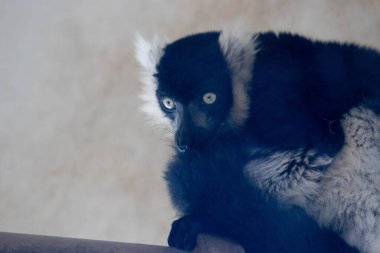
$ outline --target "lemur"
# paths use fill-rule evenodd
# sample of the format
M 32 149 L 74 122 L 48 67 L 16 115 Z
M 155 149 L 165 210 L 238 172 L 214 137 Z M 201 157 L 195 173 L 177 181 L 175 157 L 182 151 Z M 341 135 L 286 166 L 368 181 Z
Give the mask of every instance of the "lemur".
M 165 176 L 172 201 L 181 217 L 173 222 L 168 241 L 170 246 L 188 250 L 194 249 L 198 233 L 210 233 L 230 238 L 241 244 L 247 252 L 350 252 L 379 253 L 380 248 L 380 54 L 375 49 L 349 44 L 313 40 L 297 35 L 283 32 L 243 33 L 237 29 L 193 34 L 165 44 L 156 39 L 151 43 L 141 38 L 137 42 L 137 58 L 146 71 L 144 93 L 144 110 L 173 131 L 175 153 L 168 165 Z

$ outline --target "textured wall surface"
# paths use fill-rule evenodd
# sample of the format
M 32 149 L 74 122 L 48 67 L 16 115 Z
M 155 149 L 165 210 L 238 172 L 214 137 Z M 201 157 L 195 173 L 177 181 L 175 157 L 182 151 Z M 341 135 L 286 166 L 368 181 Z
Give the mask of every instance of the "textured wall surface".
M 229 23 L 240 19 L 254 31 L 273 29 L 297 32 L 316 38 L 355 42 L 380 48 L 380 1 L 374 0 L 309 0 L 254 0 L 227 1 L 223 0 L 191 1 L 115 0 L 99 1 L 1 0 L 0 5 L 0 231 L 27 233 L 134 242 L 164 245 L 171 221 L 176 215 L 170 205 L 162 177 L 162 173 L 170 151 L 160 132 L 150 125 L 138 109 L 140 104 L 138 97 L 140 87 L 138 66 L 133 55 L 133 44 L 136 32 L 148 38 L 156 34 L 174 38 L 193 32 L 220 28 Z

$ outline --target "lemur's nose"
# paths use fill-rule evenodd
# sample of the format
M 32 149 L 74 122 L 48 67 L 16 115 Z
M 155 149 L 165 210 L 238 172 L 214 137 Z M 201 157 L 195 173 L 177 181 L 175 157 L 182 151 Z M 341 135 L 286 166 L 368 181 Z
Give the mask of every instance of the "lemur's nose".
M 186 145 L 182 145 L 176 144 L 176 146 L 177 150 L 183 153 L 184 152 L 188 149 L 188 146 Z
M 175 138 L 175 144 L 178 151 L 183 152 L 187 151 L 190 148 L 194 145 L 194 138 L 189 134 L 185 132 L 180 133 L 182 134 L 177 134 Z

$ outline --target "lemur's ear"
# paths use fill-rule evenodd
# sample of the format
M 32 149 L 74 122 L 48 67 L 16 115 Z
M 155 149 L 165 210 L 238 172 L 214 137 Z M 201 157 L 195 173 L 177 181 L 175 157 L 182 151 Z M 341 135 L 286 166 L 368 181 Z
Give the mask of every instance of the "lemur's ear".
M 163 48 L 165 44 L 157 37 L 159 36 L 155 36 L 151 42 L 149 42 L 139 35 L 136 36 L 135 47 L 135 53 L 136 57 L 139 62 L 147 71 L 152 72 L 152 75 L 156 70 L 156 66 L 158 63 L 163 53 Z
M 230 115 L 230 122 L 234 126 L 243 126 L 248 116 L 249 104 L 249 97 L 248 95 L 249 85 L 252 78 L 253 64 L 256 51 L 255 39 L 257 38 L 251 33 L 247 33 L 242 30 L 238 24 L 222 31 L 219 37 L 219 43 L 221 50 L 225 57 L 231 71 L 233 84 L 233 96 L 234 100 Z

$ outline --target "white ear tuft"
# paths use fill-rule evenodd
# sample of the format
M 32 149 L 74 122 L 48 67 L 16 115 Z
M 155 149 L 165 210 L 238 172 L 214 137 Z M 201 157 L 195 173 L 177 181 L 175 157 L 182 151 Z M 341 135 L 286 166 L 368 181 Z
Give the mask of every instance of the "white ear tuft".
M 230 28 L 222 31 L 219 37 L 219 44 L 228 64 L 232 74 L 233 90 L 233 105 L 230 114 L 230 123 L 236 126 L 243 126 L 249 115 L 249 106 L 250 102 L 248 93 L 250 88 L 249 85 L 252 78 L 253 66 L 256 50 L 255 39 L 257 38 L 251 33 L 247 33 L 237 24 Z
M 252 33 L 248 33 L 237 24 L 222 31 L 219 38 L 219 43 L 223 53 L 225 56 L 233 71 L 239 71 L 243 69 L 241 68 L 247 67 L 247 63 L 252 65 L 253 60 L 255 53 L 255 37 Z
M 151 43 L 147 41 L 142 37 L 138 35 L 135 42 L 135 51 L 136 57 L 139 62 L 144 68 L 142 75 L 142 81 L 144 84 L 140 97 L 144 103 L 141 108 L 150 118 L 152 122 L 156 123 L 160 125 L 168 126 L 169 121 L 164 115 L 160 108 L 156 97 L 157 81 L 153 75 L 157 72 L 156 67 L 161 58 L 163 54 L 163 50 L 164 44 L 160 42 L 158 36 L 155 36 Z
M 164 42 L 163 44 L 158 37 L 159 36 L 154 36 L 152 42 L 149 42 L 142 37 L 141 35 L 137 35 L 135 43 L 135 51 L 136 57 L 140 64 L 148 71 L 155 72 L 156 68 L 156 66 L 158 63 L 163 53 Z

